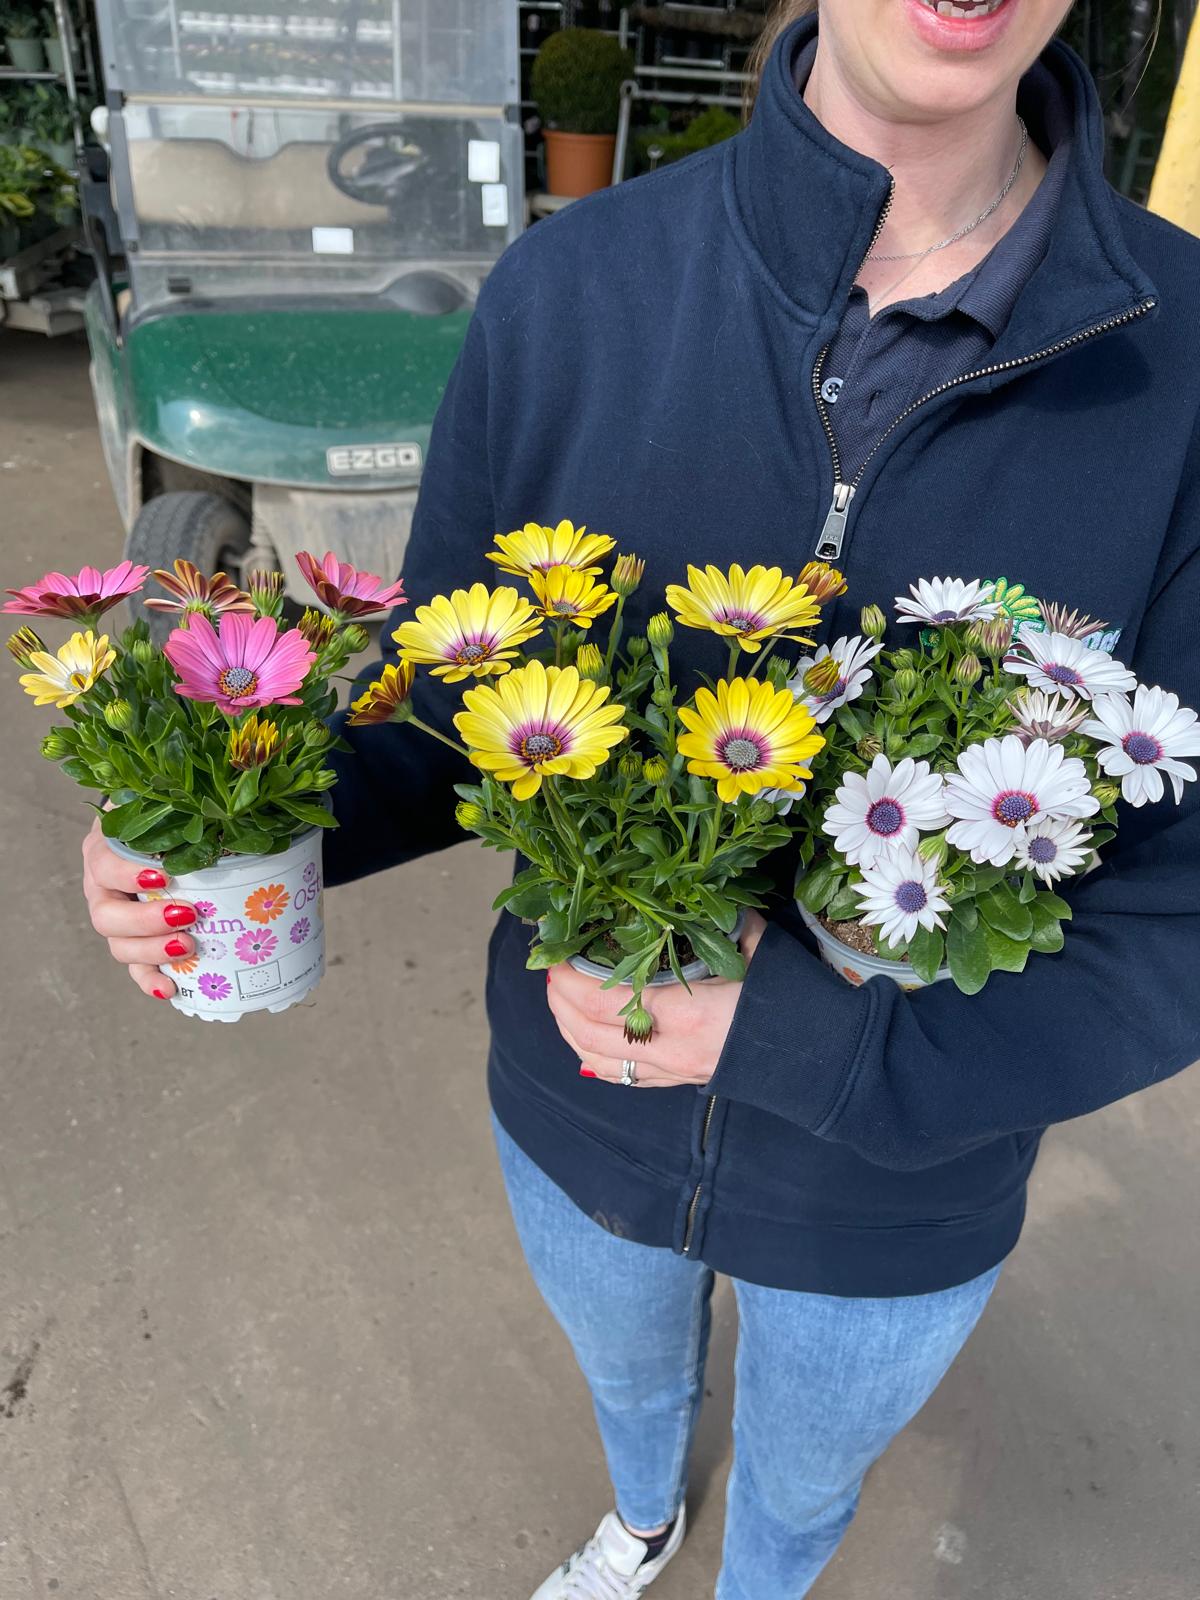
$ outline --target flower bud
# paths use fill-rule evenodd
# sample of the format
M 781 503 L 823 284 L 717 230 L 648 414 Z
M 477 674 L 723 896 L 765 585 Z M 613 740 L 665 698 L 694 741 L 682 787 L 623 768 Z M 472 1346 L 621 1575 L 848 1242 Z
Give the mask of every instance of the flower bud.
M 881 639 L 886 630 L 886 619 L 883 612 L 878 606 L 872 604 L 862 608 L 860 615 L 860 627 L 863 634 L 872 639 Z
M 750 809 L 750 819 L 752 823 L 762 825 L 774 821 L 776 816 L 775 806 L 769 801 L 758 795 L 752 802 Z
M 133 724 L 133 709 L 130 703 L 124 699 L 117 699 L 105 706 L 103 714 L 106 724 L 115 731 L 127 731 Z
M 7 639 L 7 649 L 20 666 L 29 666 L 33 652 L 46 652 L 46 645 L 33 629 L 27 626 L 21 626 Z
M 669 766 L 664 758 L 656 755 L 647 759 L 643 765 L 642 774 L 645 780 L 654 785 L 660 785 L 667 780 L 669 773 Z
M 581 645 L 577 654 L 575 664 L 581 677 L 589 681 L 598 682 L 604 678 L 604 658 L 599 648 L 591 642 Z
M 368 649 L 370 645 L 370 636 L 365 628 L 361 624 L 351 623 L 345 629 L 342 636 L 346 648 L 350 654 L 358 654 Z
M 338 776 L 336 772 L 329 768 L 321 768 L 310 779 L 306 780 L 311 788 L 317 792 L 322 792 L 330 789 L 336 784 Z
M 266 718 L 262 718 L 252 711 L 230 730 L 227 743 L 229 763 L 235 770 L 244 771 L 263 766 L 280 750 L 282 741 L 278 725 Z
M 835 689 L 840 677 L 840 664 L 834 656 L 828 655 L 818 660 L 804 673 L 802 681 L 805 691 L 809 694 L 820 697 L 828 694 Z
M 645 571 L 645 562 L 632 555 L 621 554 L 616 560 L 610 579 L 610 587 L 620 598 L 627 598 L 634 593 L 639 586 Z
M 92 776 L 96 784 L 102 786 L 108 786 L 116 782 L 117 774 L 111 763 L 105 760 L 101 760 L 92 763 Z
M 764 677 L 775 689 L 780 690 L 790 687 L 790 680 L 792 672 L 791 665 L 783 658 L 775 656 L 768 661 Z
M 457 806 L 455 812 L 456 821 L 464 831 L 472 831 L 480 824 L 486 820 L 486 813 L 482 807 L 477 804 L 462 800 Z
M 305 727 L 303 739 L 304 745 L 311 749 L 323 749 L 333 740 L 333 733 L 326 724 L 314 718 Z
M 284 575 L 278 572 L 256 571 L 250 575 L 247 589 L 257 617 L 270 617 L 277 620 L 282 616 L 284 583 Z
M 131 648 L 131 653 L 136 663 L 142 666 L 151 665 L 159 659 L 159 652 L 155 645 L 149 640 L 140 638 L 133 641 Z
M 968 627 L 964 637 L 966 645 L 969 649 L 978 653 L 985 651 L 982 621 L 977 620 Z
M 846 593 L 848 586 L 843 573 L 824 561 L 811 561 L 803 568 L 799 576 L 799 582 L 805 586 L 818 603 L 823 605 L 832 599 Z
M 1014 632 L 1014 625 L 1012 619 L 1001 615 L 978 625 L 981 646 L 984 653 L 993 659 L 999 659 L 1007 654 L 1012 644 Z
M 618 763 L 618 772 L 620 777 L 625 780 L 635 780 L 640 778 L 642 774 L 642 761 L 635 751 L 627 749 L 622 753 Z
M 905 668 L 913 668 L 917 667 L 918 655 L 911 649 L 903 648 L 890 653 L 890 663 L 893 670 L 899 670 Z
M 961 657 L 956 665 L 954 675 L 957 682 L 962 685 L 969 687 L 977 683 L 982 673 L 982 666 L 978 656 L 968 652 Z
M 1094 786 L 1093 791 L 1095 797 L 1103 808 L 1114 805 L 1120 797 L 1121 793 L 1119 786 L 1108 782 L 1103 782 Z
M 298 630 L 313 650 L 319 650 L 329 643 L 336 629 L 336 622 L 333 617 L 321 612 L 315 608 L 310 607 L 305 609 L 297 626 Z
M 57 761 L 64 759 L 72 754 L 72 747 L 60 733 L 52 732 L 44 737 L 41 744 L 41 753 L 46 759 Z
M 669 615 L 663 611 L 652 616 L 647 627 L 647 636 L 652 647 L 657 650 L 663 650 L 669 647 L 674 637 L 674 625 Z
M 944 832 L 923 836 L 918 845 L 918 853 L 921 859 L 927 862 L 936 862 L 940 865 L 947 857 L 949 849 Z
M 624 1034 L 625 1041 L 632 1045 L 649 1043 L 653 1035 L 654 1023 L 653 1018 L 644 1005 L 639 1002 L 625 1015 Z
M 657 683 L 651 694 L 652 703 L 664 711 L 670 709 L 674 702 L 673 690 L 667 683 Z
M 879 738 L 873 734 L 868 734 L 859 740 L 855 747 L 857 755 L 862 759 L 869 762 L 873 761 L 875 757 L 883 752 L 883 745 Z
M 649 647 L 647 639 L 641 636 L 633 636 L 627 641 L 626 650 L 631 660 L 635 662 L 645 656 Z
M 911 668 L 904 668 L 894 674 L 893 687 L 898 697 L 905 700 L 913 698 L 920 690 L 920 678 L 917 672 Z

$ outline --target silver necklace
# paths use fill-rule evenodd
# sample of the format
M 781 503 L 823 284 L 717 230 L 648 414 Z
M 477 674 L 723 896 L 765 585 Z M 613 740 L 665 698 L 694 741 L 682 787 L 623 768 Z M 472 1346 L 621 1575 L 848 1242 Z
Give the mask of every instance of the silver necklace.
M 884 262 L 923 259 L 960 241 L 974 231 L 993 215 L 1010 193 L 1023 167 L 1028 147 L 1028 132 L 1024 121 L 1018 116 L 1018 123 L 1020 130 L 1020 143 L 1015 163 L 1009 178 L 990 205 L 970 223 L 945 239 L 921 251 L 895 254 L 879 254 L 870 251 L 864 259 L 868 262 Z

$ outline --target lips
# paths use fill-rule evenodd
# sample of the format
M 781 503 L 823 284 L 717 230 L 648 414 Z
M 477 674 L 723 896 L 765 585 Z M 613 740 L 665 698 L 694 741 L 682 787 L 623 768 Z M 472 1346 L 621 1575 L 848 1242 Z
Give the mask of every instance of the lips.
M 989 16 L 1005 4 L 1007 0 L 921 0 L 921 4 L 941 17 L 955 19 L 969 19 Z

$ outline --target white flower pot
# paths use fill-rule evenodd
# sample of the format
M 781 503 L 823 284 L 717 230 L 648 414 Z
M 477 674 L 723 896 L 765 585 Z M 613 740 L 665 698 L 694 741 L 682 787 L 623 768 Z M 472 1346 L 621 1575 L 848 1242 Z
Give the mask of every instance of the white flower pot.
M 606 981 L 612 974 L 612 969 L 580 955 L 569 958 L 569 963 L 577 972 Z M 713 976 L 706 962 L 696 960 L 684 965 L 681 970 L 688 983 L 701 981 Z M 657 973 L 648 980 L 646 987 L 661 987 L 676 984 L 677 980 L 672 970 L 668 969 Z M 744 909 L 739 912 L 734 930 L 726 936 L 733 944 L 738 945 L 746 920 L 746 913 Z M 620 987 L 632 987 L 628 982 L 623 981 Z
M 860 986 L 873 977 L 885 977 L 908 993 L 928 986 L 915 972 L 907 962 L 887 960 L 860 952 L 833 936 L 815 916 L 797 901 L 797 908 L 805 924 L 817 939 L 822 959 L 828 967 L 854 986 Z M 938 972 L 935 982 L 947 981 L 951 976 L 949 966 L 942 966 Z
M 266 856 L 227 855 L 215 866 L 169 879 L 166 889 L 139 894 L 141 901 L 179 899 L 197 907 L 198 922 L 183 930 L 195 943 L 195 955 L 159 967 L 177 986 L 171 1003 L 186 1016 L 233 1023 L 250 1011 L 281 1012 L 310 996 L 325 972 L 325 944 L 323 918 L 322 829 L 311 828 L 298 836 L 284 853 Z M 141 866 L 162 868 L 160 862 L 112 839 L 108 843 L 120 856 Z

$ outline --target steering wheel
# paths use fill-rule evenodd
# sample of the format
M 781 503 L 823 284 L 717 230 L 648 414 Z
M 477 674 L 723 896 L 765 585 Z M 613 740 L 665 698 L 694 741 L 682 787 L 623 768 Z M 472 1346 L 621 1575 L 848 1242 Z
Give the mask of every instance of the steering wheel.
M 409 125 L 398 122 L 381 122 L 356 129 L 342 138 L 330 149 L 327 159 L 327 173 L 333 186 L 349 198 L 366 204 L 392 206 L 399 200 L 401 192 L 408 180 L 427 165 L 429 158 L 423 149 L 412 141 Z M 356 172 L 349 174 L 343 170 L 346 157 L 361 146 L 371 146 Z

